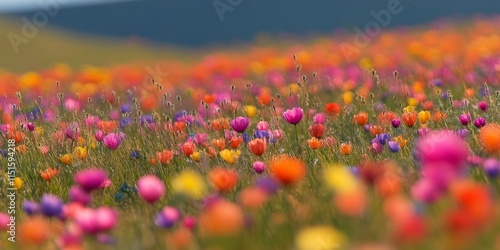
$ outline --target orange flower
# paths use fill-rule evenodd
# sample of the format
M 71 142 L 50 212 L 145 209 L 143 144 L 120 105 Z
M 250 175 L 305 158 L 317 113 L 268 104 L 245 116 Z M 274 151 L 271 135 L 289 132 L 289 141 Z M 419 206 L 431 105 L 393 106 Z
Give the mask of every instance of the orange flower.
M 68 165 L 72 163 L 72 155 L 68 153 L 68 154 L 61 155 L 59 158 L 60 162 L 66 165 Z
M 229 143 L 230 147 L 234 149 L 238 148 L 241 143 L 243 142 L 243 138 L 235 136 L 233 136 L 230 141 Z
M 17 146 L 16 147 L 16 151 L 22 154 L 25 154 L 27 152 L 28 148 L 26 145 L 22 144 Z
M 215 158 L 217 156 L 217 152 L 214 147 L 207 147 L 206 149 L 207 155 L 211 158 Z
M 218 151 L 220 151 L 226 148 L 226 143 L 224 138 L 220 138 L 218 139 L 212 139 L 212 144 L 220 150 Z
M 384 128 L 380 125 L 374 125 L 370 127 L 369 130 L 372 135 L 375 136 L 384 132 Z
M 448 117 L 447 114 L 441 111 L 437 111 L 433 113 L 433 121 L 435 122 L 439 122 L 444 120 Z
M 239 195 L 239 202 L 243 207 L 252 208 L 256 209 L 262 207 L 269 197 L 268 193 L 266 192 L 262 189 L 258 187 L 248 187 L 240 192 Z
M 235 234 L 239 232 L 243 228 L 244 224 L 244 214 L 241 208 L 237 205 L 231 202 L 223 200 L 220 200 L 211 205 L 200 214 L 198 221 L 201 235 L 213 236 L 217 236 Z
M 306 173 L 306 167 L 305 163 L 301 160 L 297 158 L 288 155 L 282 154 L 272 159 L 269 164 L 269 167 L 271 174 L 284 184 L 292 184 L 301 180 L 305 177 Z
M 490 123 L 480 129 L 479 136 L 479 138 L 484 149 L 489 153 L 499 153 L 500 151 L 500 125 L 494 123 Z
M 216 101 L 216 95 L 214 94 L 205 94 L 203 98 L 203 100 L 206 104 L 210 104 Z
M 325 105 L 325 109 L 329 114 L 334 115 L 338 115 L 342 110 L 341 106 L 338 104 L 334 102 L 330 102 L 332 103 L 328 103 Z
M 46 220 L 40 217 L 29 217 L 23 221 L 19 226 L 18 231 L 19 229 L 19 241 L 25 243 L 36 245 L 40 245 L 44 243 L 48 239 L 50 230 L 49 225 Z
M 226 169 L 219 167 L 217 167 L 210 171 L 209 176 L 208 176 L 210 181 L 212 185 L 217 191 L 222 192 L 226 192 L 230 191 L 235 187 L 237 183 L 239 178 L 237 173 L 233 170 Z
M 406 126 L 411 127 L 409 128 L 413 127 L 416 122 L 417 118 L 417 113 L 415 112 L 411 112 L 407 113 L 404 113 L 402 116 L 404 122 Z
M 140 104 L 143 110 L 147 112 L 151 112 L 152 111 L 156 108 L 157 104 L 157 100 L 155 96 L 156 95 L 150 94 L 141 99 Z
M 336 194 L 333 201 L 336 208 L 342 213 L 349 216 L 356 216 L 361 214 L 365 211 L 367 199 L 365 192 L 363 188 L 354 188 L 356 189 L 346 192 L 341 192 Z
M 384 112 L 380 113 L 377 117 L 378 122 L 383 125 L 390 125 L 392 124 L 392 120 L 398 118 L 398 117 L 395 113 L 388 111 L 389 112 Z
M 116 121 L 100 121 L 97 123 L 97 127 L 101 130 L 106 133 L 110 133 L 115 131 L 117 127 L 117 125 Z
M 253 140 L 248 143 L 248 146 L 251 152 L 256 155 L 259 156 L 263 155 L 266 150 L 267 146 L 266 140 L 259 138 Z
M 225 118 L 220 118 L 212 121 L 212 128 L 216 131 L 226 130 L 230 128 L 230 124 L 229 119 Z
M 353 145 L 352 147 L 352 143 L 348 142 L 346 143 L 341 143 L 340 148 L 340 152 L 344 155 L 350 155 L 352 151 Z
M 19 131 L 9 131 L 8 135 L 7 133 L 7 138 L 10 139 L 14 139 L 16 143 L 19 143 L 23 141 L 26 137 L 26 136 L 23 132 Z
M 175 131 L 184 131 L 186 128 L 186 123 L 183 121 L 178 121 L 174 123 L 174 127 Z
M 194 152 L 195 148 L 194 142 L 190 141 L 183 143 L 181 147 L 181 148 L 185 156 L 189 156 L 188 157 Z
M 311 139 L 307 140 L 308 144 L 311 149 L 318 149 L 322 147 L 322 141 L 317 139 L 316 137 L 312 137 Z
M 42 171 L 43 170 L 40 170 L 40 174 L 42 178 L 46 181 L 50 181 L 54 178 L 58 176 L 60 172 L 60 169 L 57 169 L 49 167 L 49 168 L 46 169 Z
M 354 119 L 357 124 L 361 126 L 365 125 L 367 123 L 368 119 L 368 114 L 365 112 L 361 112 L 356 115 L 354 115 Z
M 160 162 L 160 163 L 165 164 L 169 164 L 173 157 L 173 151 L 169 150 L 164 150 L 160 152 L 158 152 L 156 153 L 157 157 Z

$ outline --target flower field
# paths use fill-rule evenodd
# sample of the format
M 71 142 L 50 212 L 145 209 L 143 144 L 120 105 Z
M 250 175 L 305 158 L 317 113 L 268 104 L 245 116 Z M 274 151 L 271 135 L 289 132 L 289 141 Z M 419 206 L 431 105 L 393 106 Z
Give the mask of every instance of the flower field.
M 277 45 L 249 45 L 242 49 L 230 48 L 207 52 L 194 61 L 168 60 L 151 65 L 137 64 L 74 68 L 62 63 L 46 70 L 21 73 L 0 71 L 0 148 L 1 158 L 0 249 L 294 249 L 299 250 L 334 249 L 500 249 L 500 61 L 500 42 L 499 17 L 460 23 L 442 22 L 427 26 L 385 31 L 364 48 L 345 50 L 354 37 L 342 33 L 298 43 L 282 41 Z

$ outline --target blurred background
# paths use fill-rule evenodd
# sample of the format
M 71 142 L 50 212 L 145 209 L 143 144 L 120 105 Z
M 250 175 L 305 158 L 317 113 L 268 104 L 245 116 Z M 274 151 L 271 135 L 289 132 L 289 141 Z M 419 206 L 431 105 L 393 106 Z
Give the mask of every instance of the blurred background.
M 195 60 L 205 53 L 219 49 L 244 49 L 249 44 L 278 44 L 278 41 L 306 41 L 311 38 L 322 37 L 334 40 L 338 34 L 354 33 L 354 27 L 362 27 L 375 18 L 370 13 L 388 9 L 388 4 L 396 4 L 402 8 L 402 13 L 391 16 L 391 21 L 382 30 L 406 26 L 423 25 L 442 20 L 450 20 L 465 21 L 474 18 L 500 14 L 500 1 L 484 0 L 456 0 L 452 2 L 444 0 L 422 0 L 342 1 L 320 0 L 311 1 L 297 0 L 197 0 L 185 1 L 157 0 L 0 0 L 0 34 L 1 58 L 0 69 L 18 72 L 33 70 L 40 70 L 61 62 L 77 67 L 87 64 L 98 66 L 104 66 L 118 63 L 143 62 L 158 60 Z

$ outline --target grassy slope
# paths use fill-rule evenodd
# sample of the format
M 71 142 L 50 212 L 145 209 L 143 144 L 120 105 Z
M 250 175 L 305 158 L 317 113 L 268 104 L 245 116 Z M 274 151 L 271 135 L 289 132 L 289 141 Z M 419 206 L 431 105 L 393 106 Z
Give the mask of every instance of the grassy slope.
M 0 59 L 0 69 L 18 72 L 22 72 L 32 70 L 41 70 L 52 66 L 58 63 L 63 62 L 75 67 L 79 67 L 83 65 L 103 66 L 118 63 L 124 63 L 142 61 L 146 62 L 156 60 L 171 58 L 181 59 L 181 50 L 162 45 L 162 46 L 136 42 L 129 40 L 120 40 L 88 36 L 55 29 L 48 26 L 40 28 L 36 36 L 30 39 L 28 43 L 19 45 L 19 53 L 16 53 L 7 36 L 11 31 L 22 36 L 21 30 L 23 25 L 20 21 L 12 20 L 0 17 L 0 46 L 1 50 Z M 182 59 L 187 59 L 183 55 Z

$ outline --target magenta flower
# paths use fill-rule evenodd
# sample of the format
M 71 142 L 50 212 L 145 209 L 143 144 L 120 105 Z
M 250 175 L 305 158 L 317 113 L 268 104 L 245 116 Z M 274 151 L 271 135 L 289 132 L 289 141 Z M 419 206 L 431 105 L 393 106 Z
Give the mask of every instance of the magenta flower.
M 87 192 L 90 192 L 101 187 L 102 183 L 108 179 L 106 172 L 102 170 L 98 169 L 86 169 L 88 170 L 83 170 L 78 172 L 75 176 L 75 180 L 82 189 Z
M 459 119 L 462 125 L 465 126 L 466 126 L 470 123 L 472 118 L 471 118 L 470 114 L 463 114 L 459 116 Z
M 69 200 L 72 202 L 76 202 L 81 204 L 85 206 L 86 205 L 87 205 L 91 202 L 92 198 L 92 195 L 89 193 L 83 190 L 81 187 L 77 186 L 74 186 L 69 189 Z
M 98 232 L 99 231 L 99 227 L 96 220 L 96 213 L 93 209 L 89 208 L 81 208 L 75 215 L 75 222 L 82 232 L 89 234 L 94 234 Z
M 107 134 L 109 135 L 104 136 L 103 140 L 104 146 L 112 150 L 116 150 L 120 144 L 122 139 L 122 138 L 119 134 L 113 133 Z
M 237 132 L 242 133 L 247 129 L 250 123 L 250 119 L 246 117 L 237 117 L 230 122 L 231 127 Z
M 392 126 L 395 128 L 398 128 L 399 127 L 401 123 L 400 119 L 394 118 L 396 119 L 392 119 L 391 124 L 392 122 Z
M 452 131 L 443 130 L 441 131 L 432 131 L 420 139 L 419 140 L 415 148 L 415 153 L 419 161 L 424 165 L 431 163 L 437 163 L 441 162 L 450 164 L 460 169 L 465 163 L 468 153 L 468 148 L 466 143 Z
M 137 181 L 137 186 L 139 194 L 145 201 L 149 203 L 153 203 L 160 199 L 165 193 L 166 189 L 164 184 L 160 179 L 153 175 L 148 175 L 140 178 L 138 182 Z
M 77 123 L 72 123 L 71 125 L 66 128 L 65 133 L 66 138 L 73 140 L 73 141 L 77 139 L 80 135 L 80 131 L 79 127 Z
M 4 213 L 0 213 L 0 229 L 5 229 L 9 228 L 9 225 L 8 225 L 10 222 L 10 216 L 8 214 Z
M 479 117 L 474 121 L 474 124 L 477 128 L 481 128 L 485 126 L 486 124 L 486 120 L 484 118 L 480 117 Z
M 429 203 L 435 202 L 437 200 L 443 195 L 443 191 L 435 186 L 431 181 L 425 179 L 421 179 L 411 187 L 411 194 L 414 199 L 422 202 Z
M 285 110 L 287 111 L 283 112 L 283 116 L 286 121 L 291 124 L 294 125 L 298 124 L 301 120 L 303 116 L 303 109 L 299 107 L 294 107 L 296 108 Z
M 94 136 L 97 141 L 99 142 L 103 141 L 105 134 L 103 131 L 99 130 L 97 130 Z
M 171 228 L 180 220 L 181 216 L 181 214 L 178 209 L 174 208 L 175 207 L 165 206 L 156 216 L 155 221 L 156 225 L 161 227 L 164 228 Z
M 257 161 L 253 163 L 253 168 L 256 173 L 261 173 L 265 171 L 266 167 L 265 163 L 260 161 Z
M 117 213 L 114 209 L 107 207 L 99 207 L 95 212 L 95 218 L 97 225 L 98 229 L 101 231 L 107 231 L 113 229 L 117 223 L 118 218 L 118 214 Z
M 486 101 L 480 101 L 477 105 L 479 109 L 485 112 L 488 110 L 488 105 Z
M 91 127 L 95 127 L 100 120 L 98 116 L 89 116 L 86 118 L 86 122 L 87 126 Z

